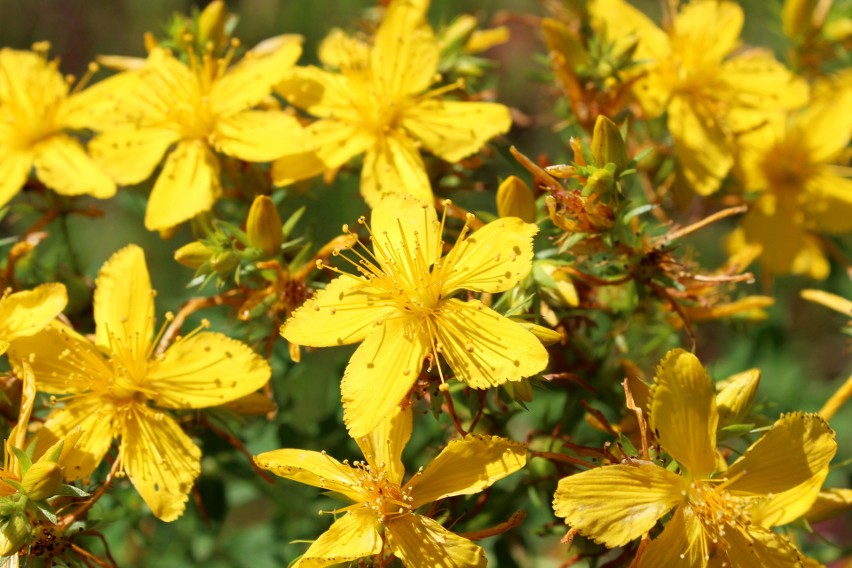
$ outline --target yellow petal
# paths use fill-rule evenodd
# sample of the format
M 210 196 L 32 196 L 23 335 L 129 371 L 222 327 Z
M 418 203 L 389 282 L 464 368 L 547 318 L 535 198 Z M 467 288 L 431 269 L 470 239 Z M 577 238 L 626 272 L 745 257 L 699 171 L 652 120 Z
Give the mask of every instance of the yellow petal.
M 847 299 L 831 293 L 816 289 L 808 289 L 800 291 L 801 296 L 805 299 L 817 303 L 847 316 L 852 316 L 852 300 Z
M 154 399 L 157 405 L 169 408 L 202 408 L 224 404 L 254 392 L 268 382 L 271 373 L 268 363 L 245 344 L 218 333 L 205 332 L 177 342 L 169 347 L 162 356 L 150 363 L 146 377 L 148 385 L 157 393 Z
M 349 344 L 363 341 L 374 329 L 375 323 L 391 313 L 392 308 L 383 308 L 375 305 L 375 297 L 381 293 L 371 286 L 367 280 L 359 277 L 344 275 L 335 279 L 324 289 L 319 291 L 294 312 L 281 328 L 280 333 L 287 341 L 306 346 L 323 347 Z
M 55 394 L 79 393 L 98 387 L 107 387 L 113 376 L 113 370 L 101 351 L 90 341 L 77 333 L 70 327 L 59 322 L 52 322 L 42 331 L 32 336 L 21 338 L 13 343 L 10 353 L 10 361 L 16 371 L 20 370 L 19 359 L 26 359 L 32 368 L 40 391 Z
M 412 140 L 403 134 L 390 134 L 377 140 L 374 147 L 368 150 L 364 158 L 361 179 L 361 192 L 370 207 L 376 207 L 381 199 L 388 194 L 408 193 L 425 202 L 432 203 L 433 197 L 430 183 L 420 153 Z
M 213 83 L 209 94 L 211 110 L 217 116 L 226 116 L 245 110 L 255 105 L 271 92 L 273 86 L 285 76 L 301 54 L 301 45 L 295 41 L 285 39 L 280 42 L 278 48 L 266 53 L 260 53 L 256 51 L 249 51 L 236 66 L 230 69 L 218 80 Z
M 463 302 L 457 299 L 450 299 L 442 302 L 436 317 L 437 337 L 442 354 L 458 379 L 463 381 L 472 387 L 482 389 L 501 384 L 507 381 L 517 381 L 542 371 L 547 365 L 548 355 L 546 350 L 532 333 L 478 301 Z
M 93 158 L 98 165 L 119 184 L 130 185 L 139 183 L 147 179 L 153 172 L 170 146 L 179 140 L 179 134 L 176 130 L 165 128 L 139 128 L 135 126 L 120 126 L 99 135 L 90 142 L 89 148 Z
M 406 567 L 415 568 L 474 568 L 485 567 L 487 562 L 483 549 L 472 542 L 448 530 L 432 519 L 424 516 L 408 514 L 396 517 L 386 524 L 386 534 L 390 548 Z
M 826 173 L 822 173 L 814 176 L 806 182 L 806 196 L 803 204 L 811 225 L 820 232 L 841 234 L 852 232 L 852 179 Z
M 362 509 L 345 514 L 336 520 L 327 531 L 314 541 L 304 555 L 293 564 L 291 568 L 315 568 L 346 563 L 363 557 L 372 556 L 380 553 L 382 549 L 382 539 L 378 532 L 378 523 L 375 515 L 371 510 Z
M 326 118 L 349 123 L 358 123 L 362 120 L 357 109 L 353 107 L 352 100 L 358 100 L 363 95 L 350 80 L 347 76 L 342 74 L 330 73 L 313 66 L 293 68 L 286 78 L 276 85 L 275 90 L 281 96 L 290 104 L 320 118 Z
M 737 46 L 744 19 L 743 9 L 734 2 L 710 0 L 691 3 L 683 7 L 675 18 L 673 32 L 674 42 L 682 42 L 688 45 L 690 50 L 701 54 L 702 61 L 713 62 L 719 62 Z
M 508 108 L 500 104 L 490 103 L 447 101 L 429 98 L 406 110 L 401 125 L 415 138 L 419 140 L 428 151 L 449 162 L 456 162 L 476 152 L 489 140 L 508 131 L 511 125 L 511 119 Z
M 806 234 L 797 219 L 801 217 L 798 206 L 793 200 L 764 193 L 751 208 L 742 221 L 742 226 L 745 231 L 745 237 L 748 241 L 762 244 L 763 250 L 759 260 L 763 268 L 774 274 L 783 274 L 792 272 L 797 256 L 806 249 Z
M 817 82 L 813 99 L 798 121 L 806 138 L 807 144 L 810 149 L 811 158 L 815 161 L 826 163 L 838 160 L 847 147 L 852 131 L 852 85 L 844 85 L 830 77 Z
M 168 523 L 182 516 L 189 493 L 200 470 L 201 451 L 172 418 L 150 407 L 134 404 L 124 417 L 119 459 L 131 482 L 156 517 Z
M 22 386 L 21 391 L 20 405 L 17 422 L 10 430 L 4 444 L 4 461 L 3 466 L 0 470 L 13 474 L 15 479 L 21 479 L 22 475 L 20 463 L 11 448 L 26 449 L 26 440 L 28 432 L 29 423 L 36 398 L 37 390 L 35 377 L 31 367 L 26 361 L 20 361 L 22 368 L 16 374 L 21 377 Z
M 729 491 L 763 495 L 780 493 L 799 486 L 802 499 L 808 494 L 807 486 L 800 486 L 815 477 L 822 474 L 837 451 L 835 434 L 826 421 L 816 414 L 792 413 L 783 416 L 773 425 L 772 429 L 751 446 L 727 471 L 726 476 L 733 480 L 727 487 Z
M 767 528 L 789 524 L 807 513 L 816 501 L 829 470 L 827 467 L 802 484 L 777 494 L 773 494 L 767 499 L 758 501 L 755 507 L 750 510 L 751 522 Z
M 390 195 L 380 201 L 373 210 L 370 221 L 374 254 L 382 266 L 384 272 L 405 280 L 413 290 L 418 284 L 430 267 L 438 261 L 441 253 L 441 226 L 431 202 L 424 202 L 408 195 Z
M 371 67 L 374 83 L 381 93 L 392 98 L 398 98 L 423 92 L 432 82 L 438 69 L 439 48 L 432 31 L 425 20 L 425 7 L 409 1 L 391 3 L 376 34 L 374 46 L 371 54 Z
M 515 216 L 494 220 L 455 245 L 441 269 L 449 273 L 444 285 L 447 294 L 456 289 L 466 289 L 494 293 L 505 291 L 511 289 L 527 276 L 532 268 L 533 248 L 533 237 L 539 232 L 536 224 L 526 223 Z
M 594 0 L 590 5 L 589 9 L 595 26 L 598 30 L 605 29 L 608 42 L 629 41 L 636 37 L 639 41 L 635 56 L 635 60 L 657 59 L 666 56 L 670 50 L 668 37 L 656 24 L 638 9 L 623 0 Z
M 658 567 L 675 568 L 702 568 L 707 566 L 708 548 L 708 542 L 702 525 L 694 515 L 689 507 L 679 507 L 666 525 L 662 533 L 649 544 L 640 557 L 637 568 L 654 568 Z
M 2 139 L 0 139 L 0 207 L 6 204 L 18 193 L 25 183 L 32 167 L 33 158 L 30 152 L 16 152 L 10 150 L 2 144 Z
M 611 548 L 623 545 L 651 530 L 659 518 L 685 499 L 682 491 L 687 489 L 687 482 L 680 476 L 654 464 L 644 463 L 635 465 L 620 465 L 606 466 L 571 475 L 560 480 L 554 496 L 553 506 L 556 515 L 565 518 L 565 522 L 584 536 L 591 538 Z
M 216 124 L 215 142 L 216 148 L 221 153 L 251 162 L 269 162 L 288 154 L 300 153 L 308 149 L 308 139 L 297 119 L 284 112 L 271 110 L 266 111 L 248 110 L 218 120 Z
M 260 467 L 269 471 L 281 477 L 344 495 L 354 502 L 362 502 L 364 499 L 358 479 L 361 474 L 350 466 L 341 463 L 324 452 L 319 452 L 296 449 L 280 449 L 264 453 L 254 457 L 255 463 Z
M 404 467 L 401 460 L 402 451 L 410 439 L 412 431 L 412 413 L 410 406 L 394 409 L 389 418 L 383 421 L 366 436 L 355 439 L 357 443 L 374 472 L 381 471 L 390 482 L 401 486 L 404 474 Z
M 99 198 L 107 198 L 113 196 L 116 190 L 115 184 L 103 170 L 99 169 L 77 141 L 63 134 L 57 134 L 42 141 L 35 147 L 34 162 L 37 177 L 46 185 L 58 193 L 65 195 L 76 195 L 87 194 Z
M 674 97 L 668 107 L 668 124 L 673 140 L 679 166 L 689 186 L 701 195 L 708 195 L 718 190 L 721 182 L 734 163 L 730 148 L 731 144 L 721 126 L 718 118 L 701 103 L 681 97 Z
M 777 61 L 770 52 L 754 49 L 732 58 L 723 64 L 719 78 L 722 84 L 718 87 L 720 98 L 728 99 L 731 104 L 745 106 L 757 109 L 763 114 L 775 109 L 795 109 L 808 103 L 808 86 L 804 80 L 796 76 L 781 63 Z
M 42 329 L 62 312 L 67 303 L 67 293 L 64 285 L 55 283 L 41 285 L 31 290 L 14 293 L 0 298 L 0 339 L 10 342 L 18 338 L 32 335 Z
M 37 436 L 36 454 L 41 455 L 50 447 L 61 439 L 67 437 L 76 427 L 83 431 L 74 448 L 64 448 L 62 460 L 65 478 L 69 480 L 83 479 L 89 476 L 100 463 L 120 429 L 116 416 L 116 409 L 106 400 L 95 395 L 83 395 L 68 402 L 64 408 L 51 412 Z
M 655 379 L 650 410 L 650 422 L 661 446 L 685 468 L 693 477 L 701 479 L 708 477 L 715 469 L 715 443 L 718 417 L 713 386 L 706 372 L 696 356 L 681 349 L 676 349 L 669 352 L 660 363 Z
M 752 525 L 746 528 L 735 525 L 727 528 L 725 532 L 725 536 L 728 565 L 732 568 L 752 568 L 756 566 L 763 568 L 794 568 L 803 566 L 804 558 L 794 545 L 781 535 L 771 531 Z
M 206 145 L 199 141 L 182 141 L 169 155 L 161 172 L 151 192 L 145 218 L 145 227 L 150 230 L 165 230 L 190 219 L 202 212 L 210 210 L 221 192 L 218 161 Z
M 494 436 L 468 435 L 464 439 L 451 441 L 447 446 L 427 467 L 423 472 L 413 477 L 406 486 L 410 490 L 413 498 L 412 507 L 417 508 L 425 504 L 450 496 L 476 494 L 489 487 L 495 482 L 521 469 L 526 463 L 526 445 Z
M 140 364 L 147 358 L 147 351 L 153 336 L 154 316 L 153 292 L 143 250 L 139 246 L 129 245 L 112 255 L 99 271 L 94 296 L 94 316 L 96 324 L 96 344 L 110 351 L 116 339 L 128 352 L 128 357 Z
M 806 514 L 806 518 L 811 524 L 834 518 L 852 509 L 852 489 L 848 488 L 831 488 L 820 492 L 816 500 Z
M 392 414 L 394 407 L 400 404 L 418 377 L 428 347 L 421 336 L 405 319 L 388 317 L 381 326 L 376 327 L 355 352 L 346 368 L 341 385 L 342 402 L 344 409 L 344 421 L 352 437 L 357 438 L 366 435 Z
M 358 38 L 351 37 L 338 28 L 330 31 L 322 41 L 318 49 L 318 57 L 324 66 L 333 68 L 354 67 L 366 67 L 369 61 L 369 45 Z

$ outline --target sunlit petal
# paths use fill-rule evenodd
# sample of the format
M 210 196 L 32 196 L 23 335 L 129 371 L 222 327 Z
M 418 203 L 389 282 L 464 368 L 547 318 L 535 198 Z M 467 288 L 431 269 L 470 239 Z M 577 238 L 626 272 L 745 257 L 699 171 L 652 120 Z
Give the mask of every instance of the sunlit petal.
M 410 514 L 399 516 L 387 523 L 386 533 L 391 550 L 407 567 L 416 568 L 477 568 L 486 566 L 486 558 L 482 548 L 470 541 L 446 529 L 431 518 Z
M 34 165 L 38 179 L 58 193 L 65 195 L 76 195 L 87 194 L 99 198 L 107 198 L 113 196 L 116 190 L 115 183 L 93 162 L 79 142 L 69 136 L 57 134 L 42 141 L 34 147 Z
M 384 471 L 389 482 L 401 486 L 404 474 L 404 467 L 401 460 L 402 451 L 410 439 L 412 431 L 412 413 L 410 405 L 404 408 L 398 408 L 393 410 L 389 418 L 383 421 L 366 436 L 360 437 L 355 440 L 361 449 L 363 454 L 374 471 Z
M 679 507 L 670 519 L 662 533 L 649 544 L 640 557 L 638 568 L 655 568 L 659 567 L 684 568 L 702 568 L 707 566 L 708 556 L 708 544 L 703 526 L 688 507 Z
M 375 514 L 368 510 L 360 510 L 348 513 L 337 519 L 325 533 L 315 540 L 302 557 L 293 564 L 293 568 L 316 568 L 350 562 L 359 558 L 376 555 L 382 551 L 382 540 L 378 532 L 378 525 Z
M 364 500 L 358 479 L 358 472 L 348 465 L 344 465 L 324 452 L 319 452 L 296 449 L 280 449 L 260 454 L 253 459 L 259 467 L 268 470 L 281 477 L 344 495 L 354 502 L 360 502 Z

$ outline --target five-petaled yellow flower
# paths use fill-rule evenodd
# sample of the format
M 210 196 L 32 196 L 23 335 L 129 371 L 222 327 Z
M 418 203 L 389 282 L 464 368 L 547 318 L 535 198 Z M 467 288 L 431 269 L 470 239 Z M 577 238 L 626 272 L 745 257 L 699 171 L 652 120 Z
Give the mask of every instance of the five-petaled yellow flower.
M 728 566 L 746 568 L 757 566 L 801 566 L 804 558 L 792 543 L 769 527 L 785 524 L 806 513 L 816 498 L 837 448 L 833 431 L 819 415 L 798 413 L 784 415 L 728 469 L 721 467 L 716 451 L 716 434 L 719 417 L 713 385 L 696 356 L 681 350 L 673 350 L 661 361 L 652 393 L 649 421 L 661 447 L 680 464 L 680 475 L 655 463 L 642 461 L 601 467 L 561 479 L 555 494 L 554 509 L 574 530 L 607 546 L 618 548 L 650 531 L 661 517 L 676 509 L 660 535 L 650 542 L 639 559 L 638 567 L 686 567 Z
M 707 195 L 716 191 L 734 163 L 735 133 L 760 124 L 766 111 L 799 107 L 807 101 L 807 88 L 804 82 L 797 79 L 767 51 L 755 49 L 737 52 L 744 15 L 741 7 L 734 2 L 722 0 L 697 0 L 683 6 L 668 27 L 660 29 L 646 16 L 623 0 L 594 0 L 590 8 L 596 28 L 605 32 L 610 41 L 638 41 L 635 56 L 637 62 L 633 92 L 647 117 L 652 118 L 668 112 L 668 127 L 672 137 L 680 171 L 690 187 L 700 194 Z
M 35 334 L 40 331 L 61 313 L 67 303 L 67 293 L 64 285 L 55 283 L 41 285 L 32 290 L 13 293 L 4 292 L 0 299 L 0 356 L 6 352 L 11 342 L 17 339 Z
M 356 439 L 366 461 L 340 462 L 325 453 L 295 449 L 280 449 L 256 456 L 254 462 L 280 476 L 334 492 L 351 500 L 353 504 L 333 512 L 345 514 L 337 518 L 330 528 L 314 542 L 292 568 L 318 567 L 338 564 L 381 553 L 384 541 L 390 550 L 405 566 L 419 568 L 442 566 L 460 568 L 485 566 L 486 560 L 482 548 L 467 539 L 453 533 L 431 518 L 415 513 L 418 508 L 443 498 L 477 493 L 523 467 L 527 461 L 525 445 L 497 437 L 470 435 L 452 442 L 424 469 L 419 470 L 405 483 L 401 454 L 412 433 L 411 409 L 398 409 L 372 433 Z
M 237 65 L 228 68 L 231 53 L 221 60 L 205 54 L 201 61 L 192 53 L 188 66 L 164 48 L 154 48 L 141 69 L 128 71 L 107 81 L 114 85 L 110 92 L 115 107 L 107 122 L 115 122 L 89 144 L 93 157 L 117 182 L 124 185 L 140 183 L 149 177 L 171 147 L 162 170 L 151 191 L 144 224 L 150 230 L 166 230 L 212 208 L 221 193 L 219 160 L 213 151 L 250 162 L 265 162 L 304 149 L 304 132 L 296 119 L 282 111 L 253 109 L 270 93 L 272 86 L 286 75 L 301 53 L 301 47 L 293 38 L 279 38 L 247 53 Z
M 317 151 L 284 157 L 273 165 L 273 178 L 279 185 L 314 176 L 325 170 L 338 168 L 355 156 L 365 154 L 361 175 L 361 193 L 374 208 L 383 194 L 405 192 L 431 202 L 432 191 L 420 153 L 420 147 L 449 162 L 456 162 L 480 149 L 490 139 L 509 130 L 511 120 L 508 108 L 500 104 L 443 100 L 439 96 L 456 85 L 428 90 L 438 76 L 440 46 L 425 18 L 428 1 L 393 0 L 370 46 L 339 33 L 333 34 L 320 51 L 320 57 L 329 67 L 339 67 L 340 73 L 327 72 L 315 67 L 297 68 L 292 75 L 275 88 L 289 103 L 320 119 L 308 127 Z
M 802 273 L 821 279 L 827 277 L 830 269 L 819 241 L 810 231 L 834 234 L 842 234 L 852 232 L 852 180 L 849 168 L 843 165 L 852 130 L 852 72 L 847 72 L 817 83 L 812 101 L 808 108 L 792 117 L 778 116 L 768 118 L 765 126 L 740 137 L 742 169 L 746 188 L 761 192 L 742 222 L 743 233 L 735 237 L 732 243 L 736 248 L 739 240 L 760 244 L 763 250 L 759 260 L 764 269 L 773 274 Z
M 47 61 L 47 43 L 36 44 L 37 52 L 19 51 L 6 48 L 0 50 L 0 207 L 10 201 L 23 186 L 34 167 L 36 176 L 44 185 L 63 195 L 77 195 L 86 194 L 101 198 L 112 197 L 116 188 L 112 180 L 94 164 L 84 148 L 68 131 L 95 128 L 89 106 L 93 101 L 90 91 L 69 92 L 69 84 L 57 69 L 57 61 Z
M 214 332 L 189 333 L 160 354 L 154 352 L 158 344 L 154 335 L 154 296 L 142 249 L 131 245 L 114 254 L 98 274 L 94 300 L 96 331 L 94 343 L 63 324 L 55 323 L 36 335 L 12 342 L 11 353 L 30 362 L 40 391 L 69 395 L 62 408 L 51 412 L 39 434 L 39 448 L 45 448 L 78 427 L 84 431 L 77 444 L 64 461 L 66 478 L 86 478 L 99 464 L 115 438 L 120 438 L 119 464 L 156 516 L 168 522 L 181 516 L 190 490 L 200 470 L 200 450 L 172 418 L 160 408 L 175 409 L 204 408 L 230 402 L 263 387 L 270 375 L 269 365 L 246 345 Z
M 468 225 L 447 255 L 442 257 L 443 221 L 439 221 L 434 207 L 409 196 L 395 195 L 382 200 L 371 214 L 372 253 L 362 245 L 363 252 L 353 249 L 359 260 L 351 261 L 361 275 L 343 273 L 299 308 L 281 328 L 281 335 L 292 343 L 317 347 L 363 342 L 350 360 L 341 383 L 344 419 L 352 437 L 365 436 L 401 402 L 416 381 L 427 354 L 444 377 L 437 354 L 442 354 L 457 378 L 474 388 L 482 389 L 531 376 L 547 366 L 548 353 L 532 333 L 476 300 L 466 301 L 453 297 L 462 290 L 496 293 L 511 289 L 532 270 L 532 239 L 539 228 L 512 217 L 497 219 L 467 237 Z

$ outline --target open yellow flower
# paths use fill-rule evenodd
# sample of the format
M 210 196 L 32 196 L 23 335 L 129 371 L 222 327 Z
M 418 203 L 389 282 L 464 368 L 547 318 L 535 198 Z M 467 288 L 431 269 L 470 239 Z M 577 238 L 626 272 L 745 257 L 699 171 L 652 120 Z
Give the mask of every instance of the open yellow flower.
M 255 463 L 282 477 L 334 492 L 351 500 L 352 504 L 337 510 L 335 514 L 343 513 L 324 534 L 319 537 L 292 568 L 328 566 L 378 554 L 383 550 L 383 539 L 392 552 L 405 566 L 418 568 L 449 567 L 459 568 L 485 566 L 486 560 L 482 548 L 470 541 L 447 530 L 433 519 L 414 513 L 418 508 L 443 498 L 477 493 L 523 467 L 527 461 L 525 445 L 497 437 L 470 435 L 452 442 L 424 469 L 419 470 L 405 483 L 401 454 L 412 432 L 411 409 L 398 409 L 372 433 L 356 439 L 366 461 L 340 462 L 325 453 L 295 449 L 281 449 L 255 456 Z
M 442 224 L 433 207 L 409 196 L 400 195 L 384 198 L 372 212 L 371 227 L 372 253 L 358 241 L 364 252 L 353 250 L 360 260 L 352 262 L 361 275 L 344 273 L 300 307 L 281 328 L 281 335 L 291 343 L 319 347 L 363 342 L 355 352 L 346 369 L 341 385 L 345 422 L 353 437 L 365 436 L 401 402 L 416 381 L 427 354 L 443 375 L 437 355 L 441 354 L 459 379 L 474 388 L 482 389 L 525 378 L 542 370 L 548 362 L 548 353 L 532 333 L 476 300 L 466 301 L 452 297 L 463 289 L 493 293 L 509 290 L 530 272 L 533 252 L 532 239 L 539 229 L 514 217 L 500 218 L 467 237 L 467 224 L 454 247 L 442 258 Z
M 744 19 L 742 8 L 734 2 L 719 0 L 696 0 L 682 7 L 668 28 L 660 29 L 646 16 L 623 0 L 595 0 L 590 6 L 594 25 L 611 40 L 628 41 L 638 40 L 635 56 L 637 80 L 632 90 L 648 118 L 652 118 L 668 111 L 668 124 L 680 170 L 689 186 L 704 196 L 716 191 L 734 163 L 735 131 L 733 123 L 744 130 L 760 123 L 766 111 L 793 108 L 806 104 L 807 85 L 796 78 L 767 51 L 752 49 L 734 54 Z
M 763 251 L 759 260 L 764 269 L 773 274 L 801 273 L 821 280 L 829 275 L 829 265 L 818 239 L 810 231 L 835 234 L 852 232 L 852 171 L 842 163 L 852 132 L 852 71 L 823 81 L 815 87 L 813 100 L 807 109 L 790 117 L 778 116 L 767 119 L 765 126 L 740 137 L 742 170 L 746 189 L 762 192 L 742 222 L 743 234 L 732 242 L 735 247 L 738 241 L 761 244 Z
M 77 195 L 86 194 L 101 198 L 111 197 L 115 192 L 115 183 L 95 165 L 79 142 L 67 132 L 95 127 L 87 108 L 87 91 L 69 92 L 69 84 L 58 70 L 56 61 L 47 62 L 47 43 L 36 45 L 37 52 L 19 51 L 6 48 L 0 50 L 0 207 L 12 199 L 25 183 L 33 167 L 37 178 L 45 185 L 62 195 Z
M 798 413 L 784 415 L 730 467 L 719 472 L 716 449 L 716 434 L 719 415 L 713 386 L 697 357 L 682 350 L 673 350 L 661 361 L 652 393 L 650 423 L 661 447 L 680 464 L 680 474 L 652 462 L 640 461 L 597 468 L 561 479 L 554 497 L 554 510 L 576 531 L 609 547 L 620 547 L 650 531 L 661 517 L 675 509 L 663 532 L 649 544 L 639 559 L 638 567 L 702 567 L 723 565 L 741 568 L 756 566 L 800 566 L 803 558 L 793 544 L 769 527 L 786 524 L 807 512 L 816 498 L 837 448 L 833 431 L 819 415 Z
M 151 193 L 144 224 L 150 230 L 166 230 L 211 209 L 221 193 L 217 152 L 250 162 L 267 162 L 289 153 L 304 150 L 304 132 L 296 119 L 282 111 L 253 109 L 288 72 L 301 53 L 301 46 L 291 38 L 280 38 L 248 52 L 237 65 L 228 68 L 232 52 L 220 61 L 206 53 L 202 61 L 190 54 L 190 65 L 186 65 L 167 50 L 154 47 L 141 70 L 132 70 L 109 80 L 121 86 L 110 92 L 116 106 L 110 120 L 115 123 L 90 143 L 93 158 L 120 184 L 137 184 L 148 178 L 172 146 Z
M 271 373 L 268 364 L 247 346 L 218 333 L 205 332 L 191 333 L 175 342 L 161 354 L 154 353 L 157 343 L 154 333 L 154 296 L 142 249 L 133 244 L 115 253 L 98 274 L 94 300 L 96 331 L 94 344 L 64 324 L 55 323 L 36 335 L 13 342 L 10 352 L 30 362 L 40 391 L 68 396 L 62 408 L 51 412 L 39 434 L 39 447 L 46 447 L 78 427 L 84 431 L 77 444 L 64 461 L 66 478 L 73 479 L 89 476 L 107 452 L 114 438 L 120 438 L 119 458 L 122 468 L 157 518 L 170 522 L 182 514 L 190 489 L 200 470 L 200 450 L 163 409 L 202 408 L 224 404 L 253 392 L 266 383 Z
M 421 147 L 449 162 L 456 162 L 478 150 L 490 139 L 509 130 L 511 120 L 508 108 L 500 104 L 443 100 L 440 95 L 457 85 L 428 90 L 437 78 L 440 46 L 425 18 L 428 1 L 393 0 L 370 46 L 339 33 L 333 34 L 319 52 L 326 65 L 341 68 L 339 73 L 328 72 L 315 67 L 297 68 L 291 76 L 275 88 L 289 103 L 320 119 L 306 129 L 313 137 L 318 151 L 284 157 L 273 165 L 273 176 L 276 184 L 283 185 L 340 167 L 356 155 L 365 154 L 361 175 L 361 192 L 371 207 L 375 207 L 383 194 L 406 192 L 431 202 L 431 187 L 420 153 Z
M 4 292 L 0 300 L 0 356 L 6 352 L 11 342 L 17 339 L 35 334 L 41 330 L 60 314 L 67 304 L 67 293 L 64 285 L 55 283 L 41 285 L 32 290 L 13 293 Z

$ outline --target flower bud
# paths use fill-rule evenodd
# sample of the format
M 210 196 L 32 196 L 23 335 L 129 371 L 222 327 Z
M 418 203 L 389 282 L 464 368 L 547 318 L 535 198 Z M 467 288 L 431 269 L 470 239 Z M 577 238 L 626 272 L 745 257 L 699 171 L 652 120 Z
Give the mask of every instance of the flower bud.
M 31 466 L 23 476 L 21 483 L 22 490 L 29 498 L 35 501 L 39 501 L 53 497 L 62 485 L 63 476 L 62 469 L 57 463 L 50 461 L 37 462 Z
M 783 31 L 786 36 L 792 39 L 803 39 L 814 27 L 814 16 L 819 0 L 786 0 L 782 10 L 782 17 Z
M 239 264 L 240 260 L 236 253 L 230 250 L 226 250 L 215 254 L 211 257 L 211 266 L 219 275 L 226 275 L 235 269 Z
M 612 173 L 605 169 L 597 169 L 587 178 L 587 184 L 583 192 L 584 195 L 589 195 L 593 194 L 602 195 L 606 195 L 613 188 L 614 180 Z
M 531 402 L 533 399 L 533 390 L 531 384 L 528 379 L 523 379 L 516 382 L 510 382 L 504 383 L 504 386 L 515 401 L 524 402 Z
M 716 397 L 716 401 L 719 414 L 719 428 L 741 423 L 751 410 L 760 380 L 760 372 L 757 368 L 733 375 L 721 383 L 721 389 Z
M 535 324 L 527 321 L 511 319 L 515 322 L 530 332 L 545 346 L 554 344 L 560 341 L 562 337 L 560 333 L 552 329 Z
M 0 523 L 0 557 L 5 557 L 13 555 L 26 545 L 30 539 L 32 528 L 27 517 L 21 514 L 17 513 Z
M 225 28 L 229 17 L 226 4 L 223 0 L 213 0 L 204 9 L 199 16 L 198 21 L 198 37 L 200 45 L 204 45 L 208 42 L 212 42 L 215 47 L 223 46 L 225 39 Z
M 500 185 L 497 192 L 497 208 L 499 217 L 518 217 L 528 223 L 535 223 L 536 219 L 536 209 L 535 200 L 532 192 L 528 185 L 521 179 L 512 175 L 505 179 Z
M 273 257 L 277 255 L 283 242 L 282 221 L 274 202 L 267 196 L 261 195 L 255 198 L 248 215 L 247 226 L 247 235 L 249 244 L 262 250 L 267 257 Z
M 599 115 L 594 126 L 591 148 L 595 163 L 598 168 L 603 168 L 609 163 L 614 163 L 616 177 L 625 170 L 629 162 L 624 141 L 616 124 L 603 115 Z
M 194 241 L 183 246 L 174 253 L 175 260 L 181 264 L 190 268 L 197 269 L 209 261 L 212 255 L 213 251 L 205 245 L 198 241 Z

